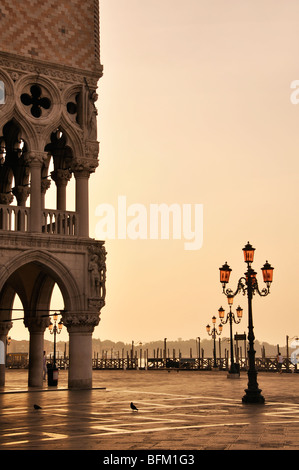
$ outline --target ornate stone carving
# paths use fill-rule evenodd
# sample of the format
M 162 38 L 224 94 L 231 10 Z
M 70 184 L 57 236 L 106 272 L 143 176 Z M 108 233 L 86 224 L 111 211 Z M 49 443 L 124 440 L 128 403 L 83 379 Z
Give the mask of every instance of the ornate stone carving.
M 94 91 L 90 91 L 89 94 L 88 108 L 87 125 L 88 138 L 93 141 L 96 141 L 97 137 L 97 110 L 95 104 L 96 100 L 97 101 L 98 97 L 97 93 Z
M 96 141 L 92 141 L 89 140 L 85 141 L 85 156 L 90 159 L 95 160 L 97 160 L 99 152 L 99 143 Z
M 45 317 L 39 317 L 41 316 L 33 317 L 27 317 L 27 319 L 25 315 L 24 321 L 24 325 L 28 328 L 30 332 L 43 332 L 50 324 L 50 318 L 49 316 Z
M 13 324 L 13 323 L 9 321 L 7 322 L 1 322 L 0 320 L 0 336 L 5 335 L 7 335 L 10 329 L 12 328 Z
M 8 70 L 10 74 L 14 74 L 15 81 L 20 76 L 34 72 L 46 76 L 50 77 L 59 83 L 59 87 L 62 87 L 64 83 L 85 83 L 87 75 L 90 86 L 96 88 L 98 80 L 102 75 L 103 67 L 99 64 L 98 69 L 89 73 L 86 71 L 82 71 L 75 68 L 64 65 L 56 64 L 52 64 L 50 65 L 35 58 L 35 65 L 28 58 L 17 56 L 10 53 L 1 51 L 0 56 L 0 67 Z
M 72 163 L 71 168 L 71 169 L 75 174 L 76 175 L 77 172 L 80 177 L 79 173 L 84 173 L 89 174 L 94 172 L 98 165 L 98 162 L 90 159 L 86 159 L 82 158 L 83 159 L 78 159 L 74 162 Z
M 13 200 L 13 194 L 9 193 L 0 193 L 0 204 L 7 205 L 11 204 L 11 203 Z
M 68 169 L 58 169 L 56 170 L 51 172 L 51 177 L 55 182 L 58 185 L 66 185 L 70 179 L 72 175 L 71 171 Z
M 44 177 L 41 181 L 41 193 L 44 194 L 45 194 L 47 190 L 48 190 L 51 185 L 51 181 L 45 178 Z
M 22 206 L 26 204 L 25 203 L 30 193 L 30 188 L 29 186 L 25 186 L 17 185 L 19 186 L 15 186 L 12 190 L 13 195 L 16 197 L 18 204 L 18 205 Z
M 48 96 L 43 96 L 44 91 L 43 88 L 36 84 L 32 84 L 27 92 L 22 93 L 20 97 L 22 103 L 25 107 L 27 112 L 30 112 L 33 117 L 38 118 L 42 116 L 43 112 L 49 110 L 51 106 L 51 101 Z M 27 109 L 29 107 L 29 111 Z
M 35 151 L 30 151 L 29 153 L 28 151 L 24 157 L 24 162 L 30 166 L 32 166 L 36 165 L 40 166 L 45 162 L 47 161 L 48 157 L 48 156 L 47 152 Z
M 88 300 L 88 308 L 90 311 L 99 312 L 105 304 L 105 303 L 104 299 L 90 298 Z
M 98 313 L 85 313 L 63 312 L 62 315 L 63 324 L 65 325 L 69 332 L 76 331 L 84 332 L 88 333 L 92 332 L 95 327 L 99 324 L 100 319 Z
M 89 252 L 89 261 L 88 266 L 90 287 L 90 296 L 88 300 L 88 306 L 89 310 L 95 311 L 99 311 L 105 304 L 106 288 L 105 284 L 106 280 L 106 251 L 103 245 L 99 246 L 91 246 L 88 248 Z

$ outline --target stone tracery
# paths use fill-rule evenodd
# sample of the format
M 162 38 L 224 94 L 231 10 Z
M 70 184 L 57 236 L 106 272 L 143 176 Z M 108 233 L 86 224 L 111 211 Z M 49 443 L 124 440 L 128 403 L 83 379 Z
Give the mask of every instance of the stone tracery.
M 5 86 L 5 103 L 0 104 L 0 254 L 2 261 L 0 268 L 0 305 L 8 310 L 0 311 L 0 323 L 4 314 L 10 316 L 14 294 L 17 290 L 24 307 L 25 321 L 31 336 L 29 382 L 31 386 L 41 386 L 41 359 L 38 354 L 42 349 L 43 333 L 46 322 L 38 313 L 40 308 L 48 309 L 54 284 L 59 284 L 65 303 L 64 320 L 69 332 L 71 357 L 69 377 L 69 386 L 75 388 L 91 388 L 91 363 L 81 363 L 80 348 L 89 348 L 93 329 L 98 324 L 100 311 L 105 303 L 106 254 L 103 243 L 89 238 L 89 220 L 88 194 L 89 177 L 98 167 L 97 110 L 95 106 L 97 82 L 102 74 L 102 67 L 99 61 L 98 26 L 98 0 L 88 0 L 89 7 L 85 12 L 90 12 L 89 27 L 84 26 L 79 34 L 87 34 L 86 51 L 80 50 L 94 66 L 81 69 L 77 62 L 74 67 L 65 64 L 64 58 L 46 56 L 40 61 L 39 50 L 47 50 L 42 43 L 46 38 L 40 37 L 34 47 L 28 44 L 28 54 L 20 54 L 13 35 L 9 50 L 0 50 L 0 78 Z M 66 187 L 71 177 L 75 178 L 76 211 L 67 211 Z M 56 210 L 45 208 L 45 194 L 53 179 L 56 187 Z M 75 1 L 59 0 L 60 10 L 71 10 L 78 23 L 82 20 Z M 18 10 L 19 1 L 9 0 L 9 6 Z M 37 18 L 41 25 L 50 21 L 50 16 Z M 53 159 L 54 170 L 49 174 L 50 160 Z M 95 28 L 94 35 L 90 35 L 90 26 Z M 55 9 L 49 9 L 49 15 L 55 14 Z M 94 44 L 89 40 L 93 36 Z M 0 383 L 3 378 L 0 371 Z M 22 7 L 27 3 L 23 0 Z

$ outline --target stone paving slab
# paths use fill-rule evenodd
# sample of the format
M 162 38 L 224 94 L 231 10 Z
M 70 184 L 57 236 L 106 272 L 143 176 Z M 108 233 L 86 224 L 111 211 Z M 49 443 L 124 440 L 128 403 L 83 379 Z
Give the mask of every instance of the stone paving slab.
M 65 450 L 160 451 L 241 450 L 299 450 L 299 374 L 258 373 L 258 382 L 266 401 L 264 405 L 242 404 L 242 397 L 247 386 L 247 374 L 242 372 L 239 380 L 228 380 L 226 372 L 220 371 L 115 371 L 93 371 L 93 390 L 73 391 L 67 389 L 67 371 L 60 371 L 58 387 L 49 387 L 45 384 L 42 390 L 27 388 L 27 370 L 7 370 L 6 385 L 0 391 L 0 450 Z M 132 411 L 130 407 L 131 400 L 138 407 L 138 411 Z M 43 409 L 35 410 L 33 404 L 39 404 Z

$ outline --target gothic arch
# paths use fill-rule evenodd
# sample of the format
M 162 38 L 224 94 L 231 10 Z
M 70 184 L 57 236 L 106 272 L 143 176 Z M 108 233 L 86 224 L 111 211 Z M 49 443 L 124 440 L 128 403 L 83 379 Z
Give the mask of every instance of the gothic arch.
M 53 121 L 51 125 L 46 127 L 43 134 L 43 143 L 42 145 L 44 149 L 50 143 L 51 139 L 51 134 L 57 129 L 62 131 L 66 139 L 66 144 L 71 150 L 72 154 L 74 158 L 80 158 L 84 153 L 84 147 L 82 143 L 82 129 L 80 129 L 79 125 L 73 123 L 66 117 L 64 113 L 60 113 L 58 117 Z
M 47 301 L 50 300 L 52 291 L 55 283 L 58 285 L 64 300 L 66 311 L 80 311 L 82 308 L 80 297 L 79 289 L 75 280 L 67 268 L 56 258 L 47 252 L 39 250 L 32 250 L 15 257 L 8 263 L 0 268 L 0 294 L 5 293 L 8 285 L 13 287 L 20 297 L 25 309 L 27 305 L 30 310 L 41 305 L 46 305 Z M 27 297 L 24 287 L 23 292 L 18 280 L 23 280 L 26 272 L 34 267 L 36 271 L 36 280 L 38 287 L 33 285 L 29 297 L 27 291 Z M 40 291 L 37 295 L 38 289 L 40 287 Z M 44 300 L 41 299 L 44 294 Z

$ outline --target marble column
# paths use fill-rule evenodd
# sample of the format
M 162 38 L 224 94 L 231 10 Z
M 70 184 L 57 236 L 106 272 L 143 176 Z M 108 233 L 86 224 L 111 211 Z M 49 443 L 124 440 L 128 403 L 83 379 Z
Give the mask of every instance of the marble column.
M 50 322 L 50 317 L 39 318 L 41 317 L 29 318 L 24 321 L 26 327 L 28 327 L 30 335 L 29 354 L 29 367 L 28 382 L 28 386 L 35 387 L 43 387 L 43 362 L 44 340 L 44 332 Z
M 7 347 L 7 337 L 8 333 L 12 326 L 12 322 L 0 322 L 0 386 L 4 386 L 5 384 L 5 366 Z
M 30 201 L 30 232 L 41 232 L 42 228 L 42 216 L 41 212 L 42 208 L 41 181 L 41 169 L 44 161 L 47 157 L 47 154 L 45 152 L 31 151 L 26 157 L 26 163 L 29 165 L 31 173 Z
M 41 206 L 43 210 L 45 207 L 45 196 L 47 191 L 50 187 L 51 183 L 51 181 L 45 178 L 44 177 L 41 181 Z
M 29 186 L 24 186 L 20 185 L 13 188 L 12 192 L 15 197 L 16 197 L 17 201 L 17 205 L 25 208 L 26 204 L 26 201 L 30 193 L 30 189 Z M 17 212 L 16 223 L 15 221 L 16 226 L 15 229 L 22 232 L 27 231 L 28 229 L 26 222 L 25 209 L 22 209 Z
M 92 335 L 94 328 L 99 322 L 99 314 L 89 313 L 65 313 L 63 316 L 63 323 L 67 328 L 69 335 L 69 366 L 68 385 L 70 389 L 92 389 Z
M 80 171 L 75 171 L 74 174 L 76 182 L 76 211 L 79 215 L 79 231 L 78 235 L 82 237 L 89 237 L 89 182 L 90 172 L 87 170 L 82 170 Z
M 66 189 L 68 182 L 72 176 L 71 172 L 67 169 L 58 169 L 50 173 L 52 178 L 55 182 L 57 189 L 57 210 L 66 211 Z

